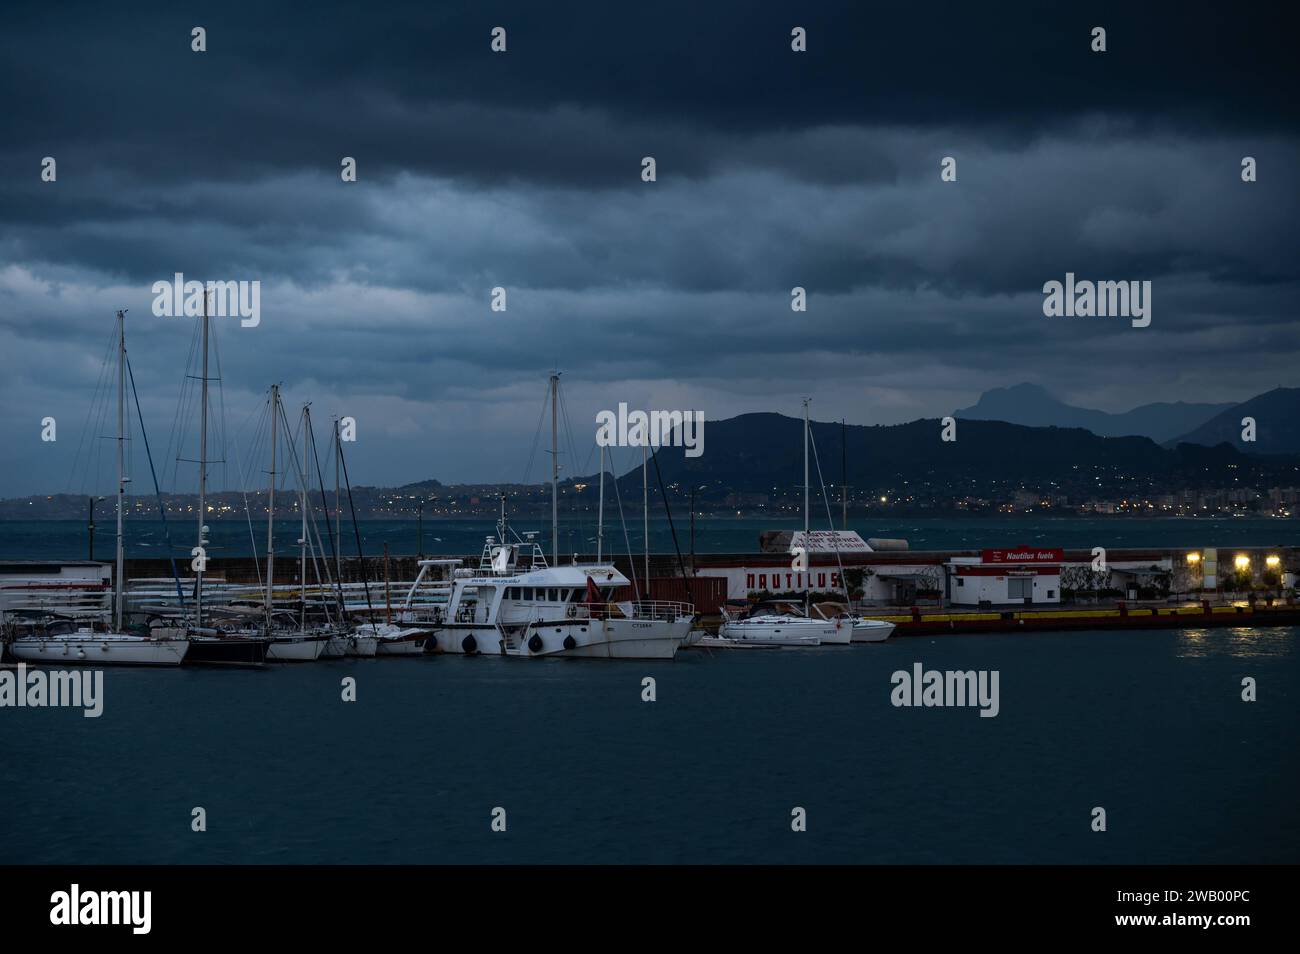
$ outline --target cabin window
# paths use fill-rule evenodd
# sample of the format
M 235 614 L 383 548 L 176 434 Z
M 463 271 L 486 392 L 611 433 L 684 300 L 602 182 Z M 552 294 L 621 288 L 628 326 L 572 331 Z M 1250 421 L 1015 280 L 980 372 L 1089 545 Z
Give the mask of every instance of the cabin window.
M 964 586 L 964 579 L 960 577 L 958 577 L 956 583 L 957 581 L 957 586 L 962 587 Z
M 549 602 L 555 602 L 557 599 L 557 592 L 555 588 L 551 588 L 546 590 L 546 600 Z

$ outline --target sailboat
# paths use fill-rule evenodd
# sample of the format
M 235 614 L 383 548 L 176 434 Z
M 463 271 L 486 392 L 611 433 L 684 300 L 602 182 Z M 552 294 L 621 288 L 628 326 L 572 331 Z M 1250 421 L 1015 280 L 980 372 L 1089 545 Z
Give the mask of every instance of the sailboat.
M 832 616 L 825 612 L 825 606 L 818 606 L 818 612 L 824 618 L 849 626 L 851 643 L 872 643 L 885 641 L 894 632 L 895 624 L 889 621 L 869 618 L 847 611 L 839 612 Z M 836 553 L 840 577 L 845 593 L 845 607 L 851 607 L 851 597 L 835 537 L 829 499 L 816 450 L 815 440 L 811 439 L 807 410 L 808 401 L 805 401 L 805 469 L 807 473 L 807 445 L 811 441 L 816 462 L 823 499 L 826 507 L 828 523 L 832 532 L 832 545 L 836 547 Z M 847 455 L 843 422 L 841 426 L 842 458 L 842 521 L 847 523 Z M 807 516 L 804 523 L 807 532 Z
M 114 617 L 112 630 L 98 631 L 86 626 L 64 627 L 51 623 L 33 627 L 31 632 L 17 634 L 8 647 L 14 658 L 25 661 L 52 664 L 174 666 L 182 662 L 190 648 L 190 641 L 182 637 L 159 638 L 128 633 L 124 630 L 125 593 L 124 588 L 124 531 L 125 489 L 129 479 L 125 473 L 125 397 L 127 366 L 125 339 L 125 310 L 116 312 L 118 325 L 117 346 L 118 370 L 117 420 L 117 500 L 116 565 L 114 577 Z
M 262 666 L 267 658 L 270 639 L 262 635 L 204 626 L 204 570 L 200 568 L 195 571 L 194 613 L 193 624 L 185 630 L 191 644 L 186 661 L 191 664 L 249 666 Z M 202 321 L 199 484 L 198 529 L 197 545 L 206 560 L 208 540 L 206 493 L 209 398 L 208 388 L 209 330 L 208 299 L 205 294 Z
M 305 624 L 305 611 L 300 618 L 301 622 L 297 631 L 283 625 L 284 617 L 274 610 L 274 517 L 275 503 L 278 425 L 282 412 L 278 385 L 271 385 L 270 477 L 268 501 L 266 593 L 265 600 L 265 624 L 270 643 L 267 654 L 267 659 L 284 662 L 310 662 L 320 658 L 334 634 L 328 631 L 308 630 Z M 305 545 L 305 534 L 301 545 Z
M 780 645 L 792 646 L 813 645 L 848 645 L 851 640 L 852 626 L 841 620 L 820 620 L 811 618 L 806 601 L 802 614 L 792 604 L 784 603 L 776 606 L 764 604 L 751 608 L 748 613 L 731 614 L 724 610 L 724 621 L 719 630 L 720 639 L 775 642 Z M 804 398 L 804 536 L 805 544 L 810 538 L 809 407 L 809 400 Z
M 377 655 L 420 655 L 424 653 L 431 634 L 427 629 L 416 627 L 405 627 L 394 624 L 392 619 L 391 584 L 388 547 L 385 543 L 384 552 L 386 615 L 384 623 L 371 622 L 356 626 L 358 637 L 375 641 Z

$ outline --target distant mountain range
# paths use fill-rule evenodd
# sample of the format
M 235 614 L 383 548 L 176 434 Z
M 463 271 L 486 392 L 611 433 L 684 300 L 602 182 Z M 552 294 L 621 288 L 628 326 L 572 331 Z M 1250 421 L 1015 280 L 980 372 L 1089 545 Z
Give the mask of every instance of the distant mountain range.
M 947 494 L 987 494 L 997 487 L 1055 487 L 1062 494 L 1073 495 L 1164 493 L 1177 486 L 1233 486 L 1235 482 L 1288 480 L 1295 483 L 1298 458 L 1253 458 L 1230 446 L 1205 447 L 1186 442 L 1169 448 L 1143 436 L 1102 437 L 1082 428 L 1033 427 L 996 421 L 958 420 L 956 442 L 943 442 L 941 421 L 930 419 L 889 426 L 864 426 L 814 422 L 811 428 L 825 485 L 841 484 L 842 460 L 847 462 L 847 484 L 860 490 L 887 486 L 919 493 L 926 488 L 941 489 Z M 662 475 L 663 483 L 696 488 L 703 498 L 719 492 L 786 493 L 803 483 L 803 420 L 772 413 L 752 413 L 706 424 L 705 454 L 687 458 L 680 447 L 664 447 L 658 452 L 659 476 L 651 464 L 648 476 L 652 490 Z M 625 494 L 639 495 L 642 480 L 639 466 L 619 480 Z M 814 488 L 820 483 L 815 462 L 811 474 Z
M 1025 383 L 984 392 L 974 406 L 954 412 L 957 419 L 994 420 L 1034 427 L 1082 428 L 1102 437 L 1143 436 L 1172 448 L 1180 442 L 1212 446 L 1225 442 L 1248 454 L 1300 454 L 1300 388 L 1277 388 L 1238 404 L 1165 402 L 1147 404 L 1119 414 L 1067 404 L 1040 386 Z M 1256 422 L 1256 441 L 1242 441 L 1242 418 L 1251 416 Z
M 1300 388 L 1283 388 L 1279 387 L 1221 412 L 1177 438 L 1175 442 L 1185 442 L 1212 446 L 1225 442 L 1247 453 L 1266 454 L 1300 454 Z M 1243 426 L 1242 420 L 1248 416 L 1255 420 L 1255 442 L 1242 441 Z
M 1023 383 L 984 392 L 974 406 L 954 412 L 956 418 L 998 421 L 1035 427 L 1083 428 L 1101 437 L 1143 436 L 1162 443 L 1188 433 L 1236 406 L 1232 404 L 1165 402 L 1146 404 L 1120 414 L 1066 404 L 1040 386 Z

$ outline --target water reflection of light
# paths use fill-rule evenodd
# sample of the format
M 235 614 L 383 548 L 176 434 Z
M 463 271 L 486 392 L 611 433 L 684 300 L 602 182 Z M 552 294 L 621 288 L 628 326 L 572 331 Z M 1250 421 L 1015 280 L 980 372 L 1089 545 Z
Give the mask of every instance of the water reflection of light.
M 1202 658 L 1219 655 L 1241 658 L 1282 658 L 1292 654 L 1294 641 L 1300 633 L 1300 627 L 1252 627 L 1244 626 L 1211 629 L 1203 628 L 1192 628 L 1178 631 L 1177 656 L 1185 658 Z

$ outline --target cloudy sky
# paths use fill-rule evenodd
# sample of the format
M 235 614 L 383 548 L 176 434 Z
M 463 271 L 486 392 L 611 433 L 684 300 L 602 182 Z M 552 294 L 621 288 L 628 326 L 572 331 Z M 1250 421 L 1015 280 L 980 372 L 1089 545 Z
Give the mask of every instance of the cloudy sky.
M 1233 401 L 1297 380 L 1297 175 L 1300 170 L 1291 28 L 1269 4 L 1131 3 L 871 4 L 867 3 L 571 3 L 265 4 L 8 4 L 0 40 L 0 402 L 0 495 L 79 489 L 75 461 L 117 308 L 128 308 L 128 345 L 156 453 L 168 447 L 195 323 L 151 314 L 152 284 L 179 271 L 192 279 L 261 281 L 261 325 L 217 320 L 228 440 L 233 446 L 272 382 L 281 382 L 287 404 L 358 419 L 354 482 L 522 480 L 549 370 L 560 367 L 581 458 L 602 407 L 699 408 L 711 419 L 759 409 L 795 413 L 807 393 L 819 418 L 886 424 L 949 413 L 989 388 L 1031 380 L 1076 403 L 1118 411 L 1153 400 Z M 1153 281 L 1153 323 L 1141 330 L 1122 320 L 1044 318 L 1042 284 L 1070 271 L 1084 279 Z M 358 182 L 340 181 L 341 157 L 357 158 Z M 1258 182 L 1241 182 L 1241 157 L 1257 158 Z M 808 312 L 791 312 L 790 289 L 808 289 Z M 507 312 L 489 310 L 494 285 L 508 289 Z M 806 27 L 808 52 L 790 51 L 792 27 Z M 40 441 L 42 417 L 59 421 L 58 441 Z M 1090 51 L 1092 27 L 1107 28 L 1107 52 Z M 940 181 L 942 157 L 957 158 L 957 182 Z M 507 29 L 507 53 L 489 49 L 494 26 Z M 192 27 L 207 28 L 207 52 L 191 51 Z M 641 181 L 642 157 L 656 158 L 657 182 Z M 57 182 L 40 180 L 45 156 L 57 159 Z

